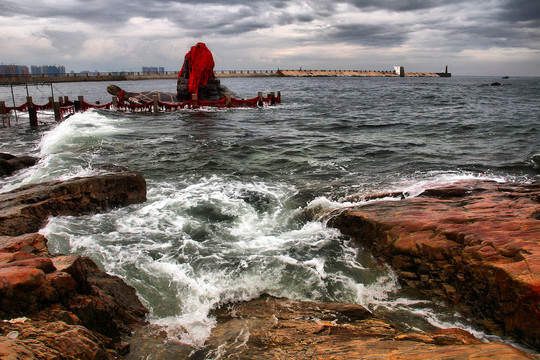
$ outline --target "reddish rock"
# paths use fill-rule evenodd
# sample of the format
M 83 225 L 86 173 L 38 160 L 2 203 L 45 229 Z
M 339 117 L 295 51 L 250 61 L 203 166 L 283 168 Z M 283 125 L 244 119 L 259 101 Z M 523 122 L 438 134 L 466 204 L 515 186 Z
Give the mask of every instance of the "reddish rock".
M 94 262 L 88 258 L 75 255 L 49 258 L 37 257 L 5 263 L 0 268 L 0 316 L 4 319 L 16 318 L 23 314 L 29 318 L 46 320 L 23 329 L 29 333 L 20 331 L 18 322 L 11 325 L 3 324 L 4 332 L 0 331 L 0 353 L 27 359 L 25 354 L 30 353 L 37 358 L 43 358 L 42 353 L 53 358 L 80 359 L 100 359 L 118 358 L 118 354 L 128 352 L 128 346 L 122 342 L 122 338 L 146 323 L 145 317 L 148 311 L 141 303 L 134 289 L 119 278 L 102 272 Z M 6 339 L 2 336 L 17 330 L 21 335 L 15 339 Z M 66 325 L 82 325 L 78 327 L 70 327 Z M 98 344 L 93 338 L 100 338 Z M 65 324 L 59 325 L 59 320 Z
M 106 338 L 90 331 L 81 326 L 71 325 L 59 321 L 47 322 L 28 320 L 21 323 L 11 324 L 0 324 L 0 329 L 4 335 L 11 333 L 11 339 L 0 335 L 0 358 L 5 359 L 70 359 L 105 360 L 122 358 L 120 354 L 108 342 Z
M 25 266 L 33 267 L 42 271 L 47 274 L 56 270 L 51 259 L 43 257 L 34 257 L 26 259 L 17 260 L 4 264 L 0 264 L 0 268 L 13 267 L 27 267 Z
M 0 268 L 0 293 L 4 298 L 10 298 L 17 297 L 24 292 L 29 292 L 42 286 L 45 282 L 45 275 L 43 271 L 31 266 L 25 267 L 16 267 Z
M 0 358 L 12 359 L 116 359 L 128 352 L 129 346 L 121 339 L 146 323 L 147 310 L 141 303 L 134 289 L 119 278 L 102 272 L 91 259 L 75 255 L 62 255 L 52 256 L 47 249 L 47 239 L 41 235 L 28 232 L 37 231 L 49 216 L 64 215 L 75 215 L 106 210 L 114 206 L 127 205 L 143 201 L 146 197 L 146 186 L 144 178 L 127 170 L 101 176 L 28 186 L 0 195 L 0 234 L 9 236 L 0 236 L 0 317 L 5 321 L 0 323 Z M 34 319 L 26 321 L 28 316 Z
M 429 359 L 533 359 L 529 355 L 511 346 L 497 342 L 491 343 L 483 343 L 464 330 L 454 329 L 441 330 L 427 333 L 405 332 L 386 320 L 379 319 L 357 304 L 319 303 L 287 300 L 264 296 L 255 300 L 234 304 L 228 304 L 215 312 L 217 323 L 203 349 L 198 352 L 201 358 L 248 359 Z
M 19 253 L 19 252 L 23 253 L 39 255 L 44 255 L 48 254 L 47 239 L 43 236 L 39 234 L 35 233 L 30 233 L 15 237 L 7 236 L 0 236 L 0 254 L 6 253 L 11 254 Z
M 405 285 L 422 288 L 433 296 L 444 297 L 452 303 L 472 311 L 476 318 L 494 331 L 500 328 L 510 335 L 540 348 L 540 220 L 540 184 L 502 184 L 485 181 L 469 181 L 450 186 L 427 190 L 418 197 L 395 201 L 381 201 L 351 208 L 330 218 L 329 224 L 349 235 L 394 266 Z
M 137 174 L 127 171 L 120 171 L 99 176 L 72 179 L 63 182 L 55 181 L 40 184 L 28 185 L 0 195 L 0 234 L 14 236 L 38 231 L 49 216 L 72 215 L 79 215 L 88 213 L 104 211 L 117 206 L 123 206 L 146 201 L 146 184 L 144 178 Z

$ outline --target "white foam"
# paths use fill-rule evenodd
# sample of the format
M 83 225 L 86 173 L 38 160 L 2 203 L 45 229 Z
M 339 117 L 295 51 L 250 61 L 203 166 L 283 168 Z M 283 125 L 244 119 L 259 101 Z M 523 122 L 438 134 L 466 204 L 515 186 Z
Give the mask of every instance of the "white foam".
M 212 309 L 231 301 L 251 300 L 264 293 L 300 300 L 355 302 L 373 310 L 380 306 L 410 310 L 415 302 L 406 299 L 390 300 L 399 288 L 396 275 L 388 269 L 367 270 L 370 266 L 362 263 L 366 258 L 358 248 L 343 240 L 338 230 L 327 227 L 319 221 L 308 221 L 300 227 L 285 227 L 290 217 L 295 215 L 295 211 L 284 209 L 285 200 L 296 191 L 287 184 L 270 184 L 259 182 L 241 182 L 234 178 L 214 176 L 186 184 L 149 182 L 148 202 L 101 214 L 80 218 L 53 218 L 43 232 L 48 236 L 52 247 L 64 251 L 66 248 L 92 257 L 103 264 L 108 272 L 120 275 L 133 284 L 151 309 L 151 321 L 166 328 L 170 336 L 200 347 L 210 334 L 216 320 L 210 315 Z M 323 197 L 314 200 L 308 207 L 327 209 L 337 204 Z M 362 274 L 376 270 L 376 278 L 372 274 L 361 281 Z M 217 214 L 219 220 L 209 221 L 203 217 Z M 189 231 L 194 228 L 201 228 L 202 235 L 194 236 L 198 233 Z M 322 249 L 334 249 L 328 253 Z
M 109 137 L 132 131 L 118 126 L 120 120 L 105 116 L 95 111 L 89 111 L 82 113 L 77 113 L 55 126 L 50 130 L 44 133 L 37 147 L 39 162 L 34 166 L 24 170 L 7 179 L 0 192 L 8 191 L 23 185 L 53 180 L 64 180 L 76 177 L 88 176 L 101 172 L 92 166 L 96 159 L 95 150 L 101 147 Z

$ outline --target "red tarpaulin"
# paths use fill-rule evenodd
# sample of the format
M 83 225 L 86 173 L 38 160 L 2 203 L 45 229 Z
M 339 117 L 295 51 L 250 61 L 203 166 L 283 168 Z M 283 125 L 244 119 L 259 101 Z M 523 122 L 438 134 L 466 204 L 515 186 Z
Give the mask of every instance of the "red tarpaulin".
M 185 77 L 186 73 L 189 77 L 189 83 L 188 90 L 189 94 L 197 94 L 200 87 L 207 85 L 208 81 L 214 78 L 214 74 L 213 69 L 215 64 L 211 53 L 204 43 L 198 43 L 192 47 L 190 51 L 186 54 L 184 63 L 181 72 L 179 73 L 179 77 Z

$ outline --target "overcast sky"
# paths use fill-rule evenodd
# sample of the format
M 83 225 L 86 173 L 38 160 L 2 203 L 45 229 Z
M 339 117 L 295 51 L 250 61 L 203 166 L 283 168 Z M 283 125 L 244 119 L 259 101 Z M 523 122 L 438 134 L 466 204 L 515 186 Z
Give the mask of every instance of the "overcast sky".
M 0 63 L 30 65 L 64 65 L 67 71 L 97 70 L 102 71 L 140 71 L 142 66 L 163 66 L 167 70 L 179 70 L 189 48 L 198 42 L 205 42 L 213 54 L 217 70 L 323 69 L 391 70 L 394 65 L 404 66 L 406 71 L 442 71 L 447 64 L 451 73 L 465 75 L 540 75 L 540 0 L 246 0 L 15 0 L 0 0 Z

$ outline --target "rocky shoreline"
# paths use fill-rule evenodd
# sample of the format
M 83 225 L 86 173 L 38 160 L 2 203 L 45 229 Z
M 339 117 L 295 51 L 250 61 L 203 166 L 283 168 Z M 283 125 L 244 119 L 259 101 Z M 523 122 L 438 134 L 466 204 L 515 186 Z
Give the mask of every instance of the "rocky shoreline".
M 91 259 L 77 255 L 51 254 L 47 247 L 47 239 L 37 233 L 49 216 L 76 215 L 104 211 L 113 207 L 146 201 L 146 181 L 139 175 L 125 170 L 117 169 L 113 172 L 88 178 L 78 178 L 62 182 L 57 181 L 25 186 L 9 192 L 0 194 L 0 317 L 0 358 L 5 359 L 112 359 L 119 358 L 129 352 L 129 345 L 123 339 L 146 323 L 147 310 L 141 303 L 134 289 L 118 277 L 109 275 L 99 269 Z
M 125 169 L 112 168 L 102 175 L 25 186 L 0 195 L 0 357 L 8 359 L 142 359 L 151 354 L 156 359 L 206 358 L 259 359 L 387 358 L 414 359 L 422 358 L 445 359 L 491 358 L 496 359 L 532 359 L 536 357 L 503 343 L 483 343 L 459 328 L 429 332 L 417 332 L 402 328 L 391 320 L 378 318 L 362 306 L 351 304 L 302 302 L 264 296 L 250 301 L 224 305 L 213 312 L 218 322 L 204 348 L 195 348 L 167 338 L 165 332 L 146 322 L 147 310 L 138 298 L 135 289 L 116 276 L 107 275 L 89 258 L 73 254 L 51 254 L 47 247 L 47 239 L 37 233 L 49 216 L 76 215 L 106 211 L 114 207 L 144 202 L 146 198 L 146 183 L 141 176 Z M 540 186 L 475 182 L 428 190 L 419 197 L 390 201 L 380 201 L 330 214 L 327 221 L 392 265 L 405 285 L 418 288 L 434 298 L 443 298 L 469 313 L 494 331 L 503 331 L 538 347 L 538 245 L 540 237 Z
M 408 287 L 417 288 L 432 298 L 445 300 L 467 314 L 471 315 L 491 333 L 510 336 L 525 342 L 536 348 L 540 348 L 540 184 L 519 184 L 484 181 L 464 181 L 449 186 L 425 190 L 420 196 L 396 201 L 381 201 L 339 211 L 330 216 L 329 225 L 339 228 L 341 232 L 349 235 L 395 269 L 402 283 Z M 380 197 L 392 196 L 405 197 L 404 194 L 384 194 Z

